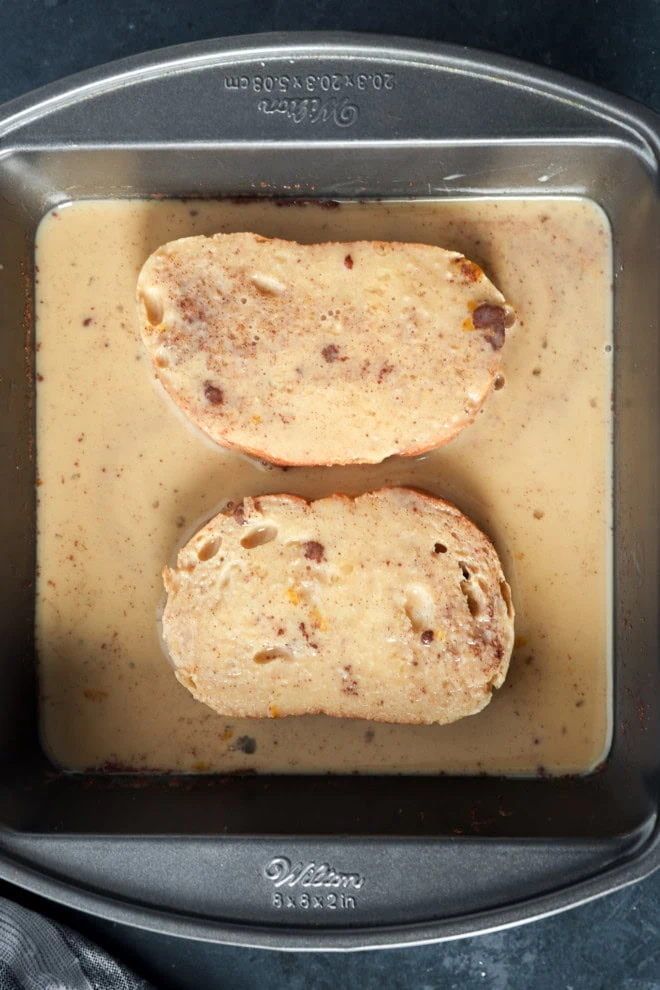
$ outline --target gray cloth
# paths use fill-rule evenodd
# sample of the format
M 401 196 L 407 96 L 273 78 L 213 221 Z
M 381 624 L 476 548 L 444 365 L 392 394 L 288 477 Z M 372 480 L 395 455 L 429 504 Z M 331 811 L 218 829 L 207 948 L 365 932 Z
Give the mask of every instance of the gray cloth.
M 0 990 L 152 990 L 151 985 L 135 976 L 101 949 L 74 931 L 0 897 Z

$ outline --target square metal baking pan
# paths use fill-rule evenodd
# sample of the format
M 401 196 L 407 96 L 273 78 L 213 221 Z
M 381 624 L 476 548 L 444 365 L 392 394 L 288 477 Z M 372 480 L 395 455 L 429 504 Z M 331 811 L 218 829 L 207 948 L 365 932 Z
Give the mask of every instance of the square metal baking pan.
M 280 948 L 357 948 L 437 940 L 529 920 L 631 882 L 660 864 L 657 824 L 659 788 L 658 550 L 659 306 L 658 259 L 660 123 L 650 112 L 558 75 L 468 50 L 406 41 L 343 35 L 260 36 L 187 46 L 128 60 L 50 87 L 7 106 L 0 115 L 0 257 L 3 290 L 0 309 L 1 515 L 0 875 L 47 896 L 113 919 L 181 935 Z M 614 271 L 614 731 L 611 752 L 598 771 L 583 777 L 523 779 L 484 777 L 194 777 L 64 774 L 50 767 L 38 744 L 34 645 L 35 487 L 33 256 L 38 221 L 53 205 L 82 197 L 257 196 L 316 198 L 579 195 L 591 198 L 606 211 L 613 229 Z

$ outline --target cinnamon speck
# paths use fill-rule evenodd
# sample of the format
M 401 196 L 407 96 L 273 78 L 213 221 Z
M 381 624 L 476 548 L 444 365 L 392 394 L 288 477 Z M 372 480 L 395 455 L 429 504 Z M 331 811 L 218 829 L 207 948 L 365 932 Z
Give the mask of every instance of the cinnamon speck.
M 464 259 L 457 259 L 460 272 L 463 277 L 463 282 L 467 284 L 477 282 L 483 273 L 481 268 L 473 262 L 463 258 Z
M 341 689 L 343 693 L 351 695 L 358 695 L 358 688 L 357 681 L 352 674 L 352 664 L 344 665 L 343 682 Z
M 250 736 L 246 735 L 238 738 L 232 748 L 241 751 L 246 754 L 250 755 L 256 752 L 257 747 L 256 740 Z
M 99 702 L 106 700 L 109 696 L 108 692 L 104 690 L 89 688 L 83 690 L 83 694 L 85 698 L 92 701 Z
M 388 362 L 386 362 L 381 368 L 378 375 L 377 380 L 378 384 L 382 384 L 384 378 L 394 370 L 394 365 Z

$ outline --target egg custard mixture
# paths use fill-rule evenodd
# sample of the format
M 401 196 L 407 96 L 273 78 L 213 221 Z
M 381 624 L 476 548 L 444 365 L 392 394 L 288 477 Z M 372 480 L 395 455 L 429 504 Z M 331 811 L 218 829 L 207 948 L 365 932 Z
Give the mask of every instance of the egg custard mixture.
M 558 774 L 589 771 L 607 755 L 611 722 L 611 243 L 606 217 L 593 202 L 577 198 L 494 199 L 344 203 L 332 210 L 313 205 L 284 208 L 276 202 L 138 200 L 80 201 L 54 209 L 41 221 L 36 240 L 38 528 L 37 632 L 42 743 L 49 757 L 63 768 L 191 771 Z M 307 242 L 379 239 L 429 243 L 460 251 L 481 265 L 517 311 L 518 323 L 507 337 L 501 375 L 477 420 L 448 445 L 417 458 L 391 458 L 379 465 L 280 469 L 217 447 L 178 413 L 158 384 L 140 336 L 135 300 L 137 275 L 145 260 L 160 244 L 187 235 L 244 230 Z M 284 491 L 311 498 L 338 491 L 354 494 L 386 485 L 416 486 L 452 501 L 495 542 L 516 606 L 516 641 L 508 677 L 485 711 L 445 726 L 394 725 L 314 716 L 257 720 L 223 718 L 198 702 L 177 682 L 159 638 L 158 616 L 163 604 L 162 568 L 206 519 L 244 496 Z

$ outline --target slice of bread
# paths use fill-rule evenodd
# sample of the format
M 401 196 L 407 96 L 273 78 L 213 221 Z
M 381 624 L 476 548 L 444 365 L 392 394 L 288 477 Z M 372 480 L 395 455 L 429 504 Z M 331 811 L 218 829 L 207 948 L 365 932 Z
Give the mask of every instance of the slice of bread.
M 283 465 L 376 463 L 393 454 L 414 455 L 448 442 L 473 421 L 484 402 L 499 369 L 506 328 L 514 322 L 514 313 L 480 268 L 458 253 L 427 245 L 371 241 L 303 245 L 246 233 L 191 237 L 165 244 L 148 258 L 138 278 L 138 303 L 143 337 L 161 384 L 184 413 L 216 442 Z
M 163 571 L 167 597 L 161 631 L 178 679 L 195 697 L 227 717 L 277 717 L 321 713 L 333 716 L 401 723 L 447 723 L 482 710 L 505 679 L 513 645 L 513 606 L 498 556 L 490 541 L 455 507 L 442 500 L 407 488 L 388 488 L 353 498 L 337 494 L 311 503 L 287 493 L 246 499 L 229 514 L 220 514 L 203 527 L 179 552 L 176 567 Z

